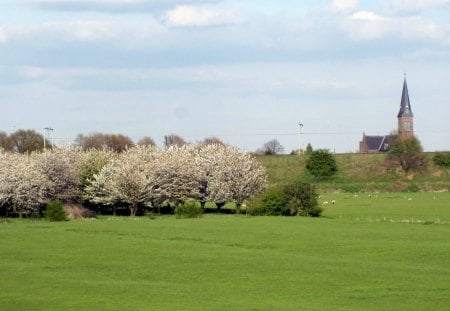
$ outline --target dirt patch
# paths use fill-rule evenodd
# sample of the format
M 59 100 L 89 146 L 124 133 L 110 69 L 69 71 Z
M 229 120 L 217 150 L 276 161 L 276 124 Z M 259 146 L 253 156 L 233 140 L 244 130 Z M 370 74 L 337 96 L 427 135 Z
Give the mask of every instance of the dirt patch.
M 432 176 L 437 177 L 441 177 L 443 175 L 443 171 L 441 170 L 439 170 L 434 172 L 433 171 Z

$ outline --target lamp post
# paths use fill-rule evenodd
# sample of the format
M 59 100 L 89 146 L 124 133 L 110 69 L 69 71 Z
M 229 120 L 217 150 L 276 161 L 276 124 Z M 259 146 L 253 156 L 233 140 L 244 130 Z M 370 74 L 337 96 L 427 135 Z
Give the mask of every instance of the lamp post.
M 53 132 L 53 128 L 47 127 L 43 129 L 45 130 L 44 138 L 44 152 L 46 149 L 46 136 L 49 135 L 50 132 Z M 52 141 L 51 144 L 52 146 Z
M 299 127 L 298 132 L 299 149 L 299 155 L 303 154 L 302 153 L 301 137 L 303 129 L 303 125 L 300 121 L 298 124 Z

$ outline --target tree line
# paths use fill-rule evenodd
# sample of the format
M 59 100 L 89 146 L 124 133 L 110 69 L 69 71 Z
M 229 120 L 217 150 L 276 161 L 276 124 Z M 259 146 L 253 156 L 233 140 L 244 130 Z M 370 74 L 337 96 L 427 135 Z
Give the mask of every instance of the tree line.
M 102 150 L 107 149 L 116 152 L 122 152 L 129 148 L 137 145 L 144 146 L 157 146 L 155 140 L 149 136 L 144 136 L 135 143 L 130 137 L 122 134 L 115 134 L 96 132 L 88 134 L 78 134 L 73 144 L 85 150 L 96 149 Z M 10 134 L 0 130 L 0 149 L 9 152 L 28 153 L 36 151 L 44 151 L 44 146 L 49 149 L 53 148 L 52 142 L 48 140 L 44 143 L 45 136 L 31 129 L 20 129 Z M 179 135 L 175 134 L 169 134 L 164 136 L 162 143 L 165 149 L 171 146 L 182 146 L 189 143 Z M 198 144 L 216 144 L 225 145 L 218 137 L 207 137 Z
M 23 153 L 13 152 L 0 152 L 0 212 L 5 215 L 17 214 L 21 217 L 41 214 L 43 206 L 53 199 L 68 203 L 75 202 L 114 209 L 118 207 L 128 207 L 131 216 L 142 210 L 153 210 L 157 212 L 164 206 L 174 207 L 187 201 L 194 200 L 204 206 L 207 201 L 215 202 L 218 208 L 229 202 L 234 202 L 238 211 L 244 201 L 256 196 L 266 188 L 266 174 L 264 168 L 252 156 L 233 147 L 220 144 L 188 144 L 181 146 L 171 146 L 162 150 L 150 145 L 138 145 L 126 149 L 120 153 L 105 149 L 94 149 L 84 150 L 79 147 L 55 148 L 40 152 Z

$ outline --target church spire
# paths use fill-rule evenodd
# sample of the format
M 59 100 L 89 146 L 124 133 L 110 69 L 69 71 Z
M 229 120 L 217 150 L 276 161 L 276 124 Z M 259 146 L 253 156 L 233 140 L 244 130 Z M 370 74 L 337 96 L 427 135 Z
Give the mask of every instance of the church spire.
M 399 113 L 398 114 L 398 132 L 401 138 L 410 138 L 414 136 L 413 127 L 413 115 L 409 98 L 408 89 L 406 81 L 406 75 L 405 75 L 401 100 Z
M 405 73 L 403 88 L 401 101 L 400 105 L 400 109 L 397 117 L 399 118 L 404 117 L 413 117 L 413 114 L 411 108 L 409 97 L 408 89 L 406 79 L 406 75 Z

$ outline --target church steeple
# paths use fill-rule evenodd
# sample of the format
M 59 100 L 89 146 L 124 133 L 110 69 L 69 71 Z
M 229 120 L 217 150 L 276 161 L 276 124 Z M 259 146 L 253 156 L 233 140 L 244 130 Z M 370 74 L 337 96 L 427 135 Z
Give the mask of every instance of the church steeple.
M 401 138 L 409 138 L 413 136 L 413 115 L 410 102 L 407 84 L 406 79 L 406 74 L 405 76 L 403 86 L 402 95 L 399 112 L 397 116 L 398 118 L 398 133 Z
M 400 109 L 398 114 L 398 118 L 402 117 L 407 116 L 413 117 L 413 114 L 411 108 L 409 97 L 408 89 L 406 79 L 406 75 L 405 75 L 402 93 L 402 96 L 400 105 Z

